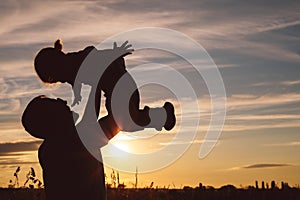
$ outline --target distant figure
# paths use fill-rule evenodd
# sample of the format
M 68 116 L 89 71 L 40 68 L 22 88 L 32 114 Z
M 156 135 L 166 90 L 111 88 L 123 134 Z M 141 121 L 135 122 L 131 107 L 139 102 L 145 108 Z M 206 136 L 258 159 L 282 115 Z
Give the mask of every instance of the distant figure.
M 63 46 L 61 40 L 57 40 L 54 44 L 54 47 L 48 47 L 41 50 L 37 55 L 34 62 L 36 72 L 43 82 L 47 83 L 66 82 L 72 85 L 74 95 L 74 99 L 72 106 L 80 102 L 81 98 L 80 92 L 82 83 L 91 85 L 95 93 L 95 106 L 96 114 L 98 117 L 100 107 L 101 89 L 107 99 L 105 104 L 108 114 L 100 120 L 102 129 L 108 134 L 116 129 L 119 131 L 137 131 L 146 128 L 154 128 L 161 131 L 164 128 L 169 131 L 175 126 L 176 120 L 174 112 L 174 107 L 171 102 L 166 102 L 162 108 L 150 108 L 146 105 L 142 110 L 139 108 L 140 102 L 140 96 L 135 82 L 126 69 L 125 62 L 123 57 L 132 53 L 133 49 L 128 49 L 131 47 L 126 40 L 119 48 L 115 42 L 113 48 L 114 49 L 98 50 L 92 46 L 88 46 L 83 50 L 78 52 L 66 53 L 62 52 Z M 113 116 L 112 107 L 112 99 L 114 87 L 122 77 L 124 83 L 122 86 L 122 98 L 118 102 L 113 109 L 117 110 L 117 115 Z M 89 73 L 75 84 L 75 80 L 80 67 L 87 57 L 89 63 L 88 70 Z M 99 79 L 99 83 L 92 82 L 91 76 L 97 76 L 97 74 L 103 74 Z M 133 89 L 132 94 L 129 101 L 129 105 L 124 102 L 126 100 L 125 96 Z M 134 124 L 128 118 L 126 114 L 128 111 Z
M 44 96 L 38 96 L 31 101 L 27 106 L 22 117 L 22 123 L 26 131 L 33 136 L 44 140 L 39 149 L 38 154 L 40 164 L 43 170 L 43 176 L 47 200 L 83 199 L 94 200 L 106 200 L 105 182 L 103 165 L 100 161 L 90 154 L 81 141 L 77 133 L 73 117 L 78 115 L 70 110 L 65 101 L 58 99 L 51 99 Z M 98 157 L 101 157 L 100 148 L 108 143 L 108 139 L 104 136 L 100 134 L 97 143 Z M 79 123 L 84 123 L 87 121 L 83 120 Z M 87 131 L 86 134 L 94 134 Z

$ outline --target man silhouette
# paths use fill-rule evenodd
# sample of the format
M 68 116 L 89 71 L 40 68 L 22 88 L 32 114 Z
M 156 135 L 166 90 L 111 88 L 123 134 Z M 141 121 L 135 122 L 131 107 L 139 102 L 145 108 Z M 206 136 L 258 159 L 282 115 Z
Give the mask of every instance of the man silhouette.
M 39 149 L 38 153 L 39 161 L 43 170 L 43 176 L 47 200 L 83 199 L 96 200 L 106 200 L 104 171 L 102 162 L 100 162 L 101 154 L 99 149 L 103 146 L 107 144 L 108 140 L 104 135 L 98 134 L 97 143 L 97 158 L 88 152 L 78 136 L 73 117 L 79 116 L 70 110 L 65 101 L 58 99 L 51 99 L 44 96 L 38 96 L 29 103 L 24 112 L 22 118 L 22 123 L 26 131 L 33 136 L 44 140 Z M 86 134 L 95 134 L 93 133 L 88 133 L 88 128 Z M 81 123 L 85 123 L 84 119 Z M 111 133 L 115 135 L 117 133 Z

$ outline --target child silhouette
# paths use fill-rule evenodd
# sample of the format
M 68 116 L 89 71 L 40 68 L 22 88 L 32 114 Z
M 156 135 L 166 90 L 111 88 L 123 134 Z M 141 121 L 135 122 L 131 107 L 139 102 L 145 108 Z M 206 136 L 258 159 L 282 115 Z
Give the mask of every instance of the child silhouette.
M 63 47 L 61 40 L 57 40 L 54 44 L 54 47 L 48 47 L 41 50 L 35 58 L 34 64 L 36 72 L 42 81 L 46 83 L 66 82 L 72 85 L 74 95 L 74 99 L 72 106 L 80 102 L 81 98 L 80 93 L 82 83 L 90 85 L 95 88 L 94 84 L 87 75 L 83 80 L 75 82 L 77 74 L 82 64 L 89 54 L 95 58 L 92 64 L 89 65 L 91 75 L 102 74 L 98 72 L 102 70 L 104 71 L 98 82 L 95 91 L 95 103 L 96 115 L 99 115 L 101 91 L 102 90 L 106 99 L 105 105 L 107 110 L 108 115 L 100 119 L 100 124 L 107 136 L 111 132 L 115 132 L 115 130 L 132 131 L 142 130 L 144 128 L 154 128 L 161 131 L 164 128 L 169 131 L 175 126 L 176 120 L 174 112 L 174 107 L 171 102 L 166 102 L 162 108 L 150 108 L 146 105 L 143 109 L 139 109 L 140 101 L 139 93 L 135 82 L 126 69 L 124 58 L 127 55 L 132 53 L 133 51 L 127 41 L 119 47 L 114 42 L 113 49 L 99 50 L 92 46 L 89 46 L 78 52 L 65 53 L 62 51 Z M 134 91 L 129 100 L 129 105 L 122 104 L 122 106 L 118 107 L 118 116 L 113 116 L 112 109 L 112 97 L 114 88 L 119 80 L 125 77 L 125 83 L 122 87 L 122 92 L 126 93 L 129 86 L 134 88 Z M 109 64 L 107 68 L 103 69 L 105 65 L 103 61 L 108 57 L 112 57 L 113 62 Z M 129 112 L 131 118 L 134 124 L 125 115 L 126 111 Z

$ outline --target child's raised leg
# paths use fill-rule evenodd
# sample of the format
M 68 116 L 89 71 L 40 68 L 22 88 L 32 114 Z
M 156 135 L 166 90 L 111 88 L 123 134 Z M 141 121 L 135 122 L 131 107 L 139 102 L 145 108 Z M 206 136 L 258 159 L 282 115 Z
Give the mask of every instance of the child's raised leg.
M 117 130 L 130 131 L 135 131 L 142 130 L 145 128 L 154 128 L 160 131 L 163 127 L 167 130 L 171 130 L 175 126 L 176 120 L 174 113 L 174 108 L 172 104 L 167 101 L 164 106 L 160 108 L 150 108 L 146 105 L 143 110 L 139 108 L 140 104 L 140 97 L 138 89 L 136 84 L 134 80 L 129 73 L 125 70 L 125 63 L 123 58 L 119 58 L 110 65 L 105 72 L 102 77 L 100 81 L 101 89 L 105 92 L 104 96 L 106 97 L 106 104 L 105 104 L 108 114 L 108 115 L 100 120 L 100 123 L 103 129 L 113 133 Z M 122 84 L 118 84 L 116 89 L 115 87 L 119 80 Z M 128 98 L 130 102 L 125 102 Z M 111 99 L 116 97 L 118 99 Z

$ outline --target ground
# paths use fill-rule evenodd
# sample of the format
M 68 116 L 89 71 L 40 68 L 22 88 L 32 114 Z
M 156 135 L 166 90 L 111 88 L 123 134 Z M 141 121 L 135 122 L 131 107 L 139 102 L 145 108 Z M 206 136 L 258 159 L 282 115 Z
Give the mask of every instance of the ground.
M 194 200 L 198 199 L 213 200 L 239 200 L 241 199 L 246 200 L 250 199 L 259 200 L 300 200 L 300 189 L 293 189 L 281 190 L 277 189 L 269 190 L 245 189 L 226 188 L 220 189 L 208 189 L 202 190 L 198 188 L 194 189 L 193 188 L 177 189 L 115 189 L 111 188 L 113 189 L 108 189 L 108 196 L 107 200 L 141 200 L 139 199 L 148 200 Z M 22 188 L 18 189 L 6 188 L 0 188 L 0 200 L 45 200 L 45 194 L 43 189 L 36 189 Z

